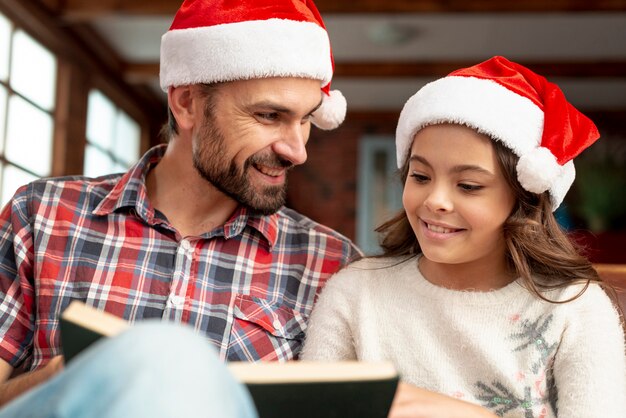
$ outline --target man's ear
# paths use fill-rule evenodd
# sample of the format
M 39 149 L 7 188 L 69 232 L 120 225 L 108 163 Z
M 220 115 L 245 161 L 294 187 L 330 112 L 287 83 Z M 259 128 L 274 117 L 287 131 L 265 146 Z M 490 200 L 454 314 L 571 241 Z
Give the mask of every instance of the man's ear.
M 180 130 L 188 130 L 192 128 L 194 124 L 195 113 L 194 100 L 196 97 L 192 91 L 192 86 L 182 86 L 176 87 L 170 86 L 168 90 L 168 104 Z

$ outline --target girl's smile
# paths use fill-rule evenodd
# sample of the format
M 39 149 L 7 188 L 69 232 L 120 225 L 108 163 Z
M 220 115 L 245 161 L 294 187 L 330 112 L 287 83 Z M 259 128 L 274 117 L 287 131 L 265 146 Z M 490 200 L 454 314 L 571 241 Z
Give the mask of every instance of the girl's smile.
M 480 288 L 484 286 L 491 288 L 507 283 L 485 283 L 485 277 L 507 277 L 503 226 L 513 208 L 515 201 L 514 195 L 501 170 L 490 138 L 464 126 L 448 124 L 428 126 L 416 134 L 411 148 L 409 171 L 403 193 L 403 205 L 424 257 L 424 268 L 431 271 L 431 277 L 426 277 L 437 284 L 437 276 L 454 277 L 456 282 L 451 286 L 461 288 Z M 438 274 L 432 273 L 432 267 L 436 267 Z
M 453 227 L 430 221 L 426 221 L 423 219 L 421 219 L 421 223 L 424 230 L 424 236 L 431 239 L 436 240 L 447 239 L 452 238 L 457 236 L 465 230 L 461 228 L 457 228 Z

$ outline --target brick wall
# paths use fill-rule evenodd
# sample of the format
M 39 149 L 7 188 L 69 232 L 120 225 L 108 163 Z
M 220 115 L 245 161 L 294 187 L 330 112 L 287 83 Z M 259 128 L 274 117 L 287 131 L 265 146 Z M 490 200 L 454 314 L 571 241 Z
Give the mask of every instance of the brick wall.
M 380 135 L 394 135 L 399 112 L 387 113 L 349 113 L 341 126 L 333 131 L 323 131 L 313 127 L 307 147 L 308 159 L 304 165 L 294 168 L 289 175 L 288 197 L 287 205 L 305 215 L 340 232 L 350 238 L 355 240 L 356 217 L 358 145 L 359 139 L 365 134 Z

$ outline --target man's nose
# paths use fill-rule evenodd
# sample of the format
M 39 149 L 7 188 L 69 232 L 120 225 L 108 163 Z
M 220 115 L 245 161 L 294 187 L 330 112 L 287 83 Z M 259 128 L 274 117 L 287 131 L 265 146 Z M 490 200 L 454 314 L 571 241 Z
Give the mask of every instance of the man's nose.
M 291 162 L 292 164 L 297 165 L 303 164 L 307 158 L 307 154 L 305 145 L 308 139 L 309 127 L 298 123 L 294 123 L 285 126 L 281 133 L 281 138 L 272 145 L 273 150 L 278 156 Z

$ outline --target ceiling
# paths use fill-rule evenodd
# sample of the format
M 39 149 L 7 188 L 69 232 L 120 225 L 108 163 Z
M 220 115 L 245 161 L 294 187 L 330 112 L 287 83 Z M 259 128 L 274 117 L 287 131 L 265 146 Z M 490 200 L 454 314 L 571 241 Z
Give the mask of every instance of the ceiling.
M 351 110 L 399 110 L 405 100 L 424 84 L 457 68 L 474 64 L 494 55 L 502 55 L 527 65 L 561 85 L 567 97 L 576 105 L 587 110 L 626 109 L 626 0 L 322 0 L 316 2 L 325 21 L 335 55 L 336 71 L 332 87 L 343 91 Z M 147 86 L 154 98 L 165 101 L 165 95 L 158 89 L 158 65 L 160 38 L 167 30 L 181 0 L 39 0 L 61 25 L 73 31 L 105 61 L 116 67 L 124 78 L 135 87 Z

